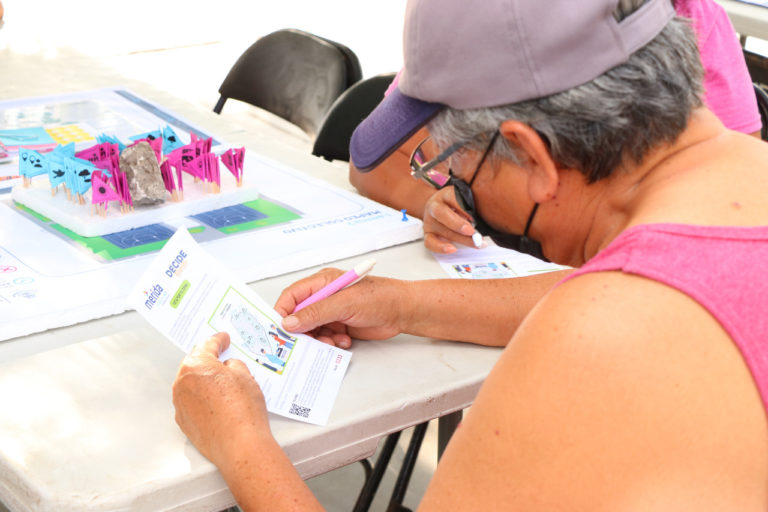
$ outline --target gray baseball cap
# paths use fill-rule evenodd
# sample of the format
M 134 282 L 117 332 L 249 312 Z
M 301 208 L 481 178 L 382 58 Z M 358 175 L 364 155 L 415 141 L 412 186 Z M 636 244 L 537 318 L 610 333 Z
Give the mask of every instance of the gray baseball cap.
M 498 106 L 546 96 L 586 83 L 614 67 L 627 61 L 630 55 L 652 40 L 675 14 L 670 0 L 650 0 L 623 20 L 617 21 L 615 13 L 619 0 L 409 0 L 406 8 L 404 34 L 404 67 L 397 86 L 355 130 L 350 143 L 351 160 L 360 171 L 368 171 L 376 166 L 446 106 L 456 109 L 469 109 Z

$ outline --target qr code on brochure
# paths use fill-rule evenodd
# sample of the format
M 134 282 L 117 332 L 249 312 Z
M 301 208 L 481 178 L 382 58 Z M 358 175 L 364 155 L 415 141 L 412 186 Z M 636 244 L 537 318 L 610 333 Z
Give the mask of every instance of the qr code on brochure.
M 293 403 L 289 410 L 289 414 L 300 416 L 304 418 L 308 418 L 310 414 L 311 410 L 310 408 L 301 406 Z

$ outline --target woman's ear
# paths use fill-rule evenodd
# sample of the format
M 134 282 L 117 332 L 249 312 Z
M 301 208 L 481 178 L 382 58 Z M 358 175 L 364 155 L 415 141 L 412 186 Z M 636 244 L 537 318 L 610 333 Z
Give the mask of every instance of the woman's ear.
M 524 161 L 521 165 L 529 172 L 528 185 L 529 194 L 535 202 L 540 203 L 550 200 L 555 197 L 559 183 L 559 176 L 557 167 L 551 156 L 548 146 L 539 134 L 527 124 L 513 120 L 508 120 L 501 123 L 500 128 L 500 133 L 508 142 L 511 146 L 516 148 Z

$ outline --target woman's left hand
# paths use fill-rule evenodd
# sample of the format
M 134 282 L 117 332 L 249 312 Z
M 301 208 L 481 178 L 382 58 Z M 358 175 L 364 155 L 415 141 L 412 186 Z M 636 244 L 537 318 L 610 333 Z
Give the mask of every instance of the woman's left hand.
M 238 442 L 245 439 L 257 439 L 262 436 L 271 436 L 265 402 L 261 389 L 243 362 L 236 359 L 230 359 L 223 363 L 219 361 L 219 356 L 229 345 L 229 334 L 217 333 L 195 348 L 183 361 L 173 385 L 173 401 L 176 411 L 175 419 L 181 429 L 204 456 L 220 467 L 230 461 L 237 452 Z

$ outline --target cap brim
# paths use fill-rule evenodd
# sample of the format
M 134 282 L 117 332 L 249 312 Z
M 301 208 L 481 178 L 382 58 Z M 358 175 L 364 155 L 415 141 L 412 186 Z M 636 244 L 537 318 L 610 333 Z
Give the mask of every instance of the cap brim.
M 441 104 L 425 102 L 405 95 L 396 87 L 356 128 L 350 140 L 350 157 L 352 162 L 359 171 L 366 172 L 372 170 L 437 114 L 445 106 Z

